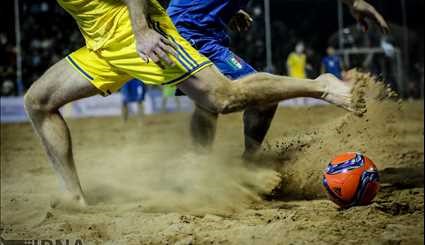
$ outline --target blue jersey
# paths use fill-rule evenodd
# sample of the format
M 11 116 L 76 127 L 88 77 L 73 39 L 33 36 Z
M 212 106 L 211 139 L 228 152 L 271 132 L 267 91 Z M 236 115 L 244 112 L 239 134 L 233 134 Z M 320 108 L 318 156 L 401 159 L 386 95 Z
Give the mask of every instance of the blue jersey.
M 337 56 L 328 56 L 323 59 L 322 63 L 324 67 L 326 73 L 330 73 L 334 75 L 339 78 L 343 77 L 342 76 L 342 66 L 340 58 Z
M 142 82 L 136 79 L 133 79 L 128 82 L 121 88 L 121 92 L 123 101 L 125 104 L 133 102 L 142 102 L 145 100 L 145 96 L 147 91 L 147 89 L 146 85 Z
M 233 16 L 240 10 L 244 8 L 249 0 L 171 0 L 167 11 L 181 35 L 193 45 L 202 54 L 209 58 L 223 74 L 231 79 L 236 79 L 256 72 L 256 70 L 246 62 L 235 54 L 229 49 L 230 41 L 227 31 L 227 25 Z M 182 95 L 181 91 L 178 90 L 177 95 Z
M 172 19 L 180 34 L 204 55 L 210 59 L 220 70 L 223 74 L 232 79 L 237 79 L 252 73 L 256 72 L 254 68 L 232 52 L 229 48 L 230 43 L 230 39 L 227 32 L 227 25 L 231 18 L 240 10 L 244 8 L 249 0 L 171 0 L 167 12 Z
M 244 8 L 248 1 L 249 0 L 171 0 L 167 11 L 169 16 L 171 17 L 175 25 L 183 37 L 190 36 L 192 40 L 211 39 L 216 40 L 222 44 L 225 45 L 230 41 L 227 32 L 227 25 L 230 20 L 240 9 Z

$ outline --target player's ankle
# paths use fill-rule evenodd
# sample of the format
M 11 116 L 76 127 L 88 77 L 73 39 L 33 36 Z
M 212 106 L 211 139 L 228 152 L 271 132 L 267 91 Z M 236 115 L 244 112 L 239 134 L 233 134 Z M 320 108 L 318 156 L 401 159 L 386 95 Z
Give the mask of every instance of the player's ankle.
M 320 98 L 325 98 L 330 92 L 330 82 L 327 78 L 326 80 L 327 74 L 325 74 L 320 76 L 315 80 L 317 84 L 316 85 L 317 91 L 320 95 Z

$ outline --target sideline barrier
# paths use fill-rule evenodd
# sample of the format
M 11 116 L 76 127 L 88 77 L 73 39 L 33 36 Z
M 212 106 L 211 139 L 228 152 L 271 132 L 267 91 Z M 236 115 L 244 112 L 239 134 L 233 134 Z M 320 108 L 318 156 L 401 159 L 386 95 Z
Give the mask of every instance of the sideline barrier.
M 117 93 L 107 97 L 97 96 L 84 99 L 65 105 L 61 110 L 64 117 L 69 118 L 104 117 L 117 116 L 121 116 L 122 100 L 122 94 Z M 0 123 L 12 123 L 27 122 L 28 120 L 24 107 L 23 97 L 0 97 Z M 145 115 L 161 113 L 162 95 L 159 90 L 152 90 L 147 93 L 144 104 Z M 180 111 L 189 112 L 193 110 L 193 103 L 186 97 L 179 97 L 180 103 Z M 166 112 L 176 112 L 178 108 L 174 98 L 168 98 Z M 138 108 L 133 102 L 129 106 L 130 113 L 133 114 L 137 112 Z
M 63 107 L 61 111 L 66 118 L 104 117 L 117 116 L 121 114 L 122 99 L 121 94 L 117 93 L 107 97 L 97 96 L 80 100 L 69 104 Z M 24 107 L 23 97 L 0 97 L 0 123 L 12 123 L 27 122 L 28 120 Z M 161 113 L 162 96 L 160 90 L 149 90 L 146 96 L 144 106 L 145 114 L 149 115 L 154 114 Z M 307 98 L 298 98 L 280 103 L 280 106 L 294 107 L 299 106 L 325 105 L 326 103 L 318 100 Z M 189 112 L 193 110 L 193 104 L 188 97 L 179 97 L 180 103 L 180 111 Z M 167 112 L 176 112 L 178 108 L 174 98 L 169 98 L 167 104 Z M 131 114 L 137 112 L 137 106 L 134 104 L 130 104 L 129 108 Z
M 26 113 L 24 108 L 23 97 L 0 97 L 0 121 L 1 123 L 12 122 L 24 122 L 28 120 L 27 117 Z

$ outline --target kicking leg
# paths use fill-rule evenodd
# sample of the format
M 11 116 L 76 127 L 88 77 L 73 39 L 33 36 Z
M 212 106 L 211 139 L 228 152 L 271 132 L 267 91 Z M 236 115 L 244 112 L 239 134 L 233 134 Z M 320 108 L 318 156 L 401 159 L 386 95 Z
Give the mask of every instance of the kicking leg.
M 46 152 L 49 160 L 63 184 L 65 194 L 81 205 L 86 205 L 79 179 L 76 170 L 74 162 L 70 132 L 65 121 L 59 112 L 59 108 L 72 101 L 91 96 L 100 93 L 97 89 L 72 68 L 66 60 L 62 60 L 53 66 L 39 79 L 33 84 L 25 96 L 25 107 L 34 129 L 40 138 Z
M 242 110 L 248 107 L 273 104 L 283 100 L 300 97 L 309 97 L 321 99 L 342 107 L 348 110 L 352 110 L 351 94 L 352 86 L 345 83 L 333 76 L 328 74 L 322 75 L 317 80 L 300 79 L 281 76 L 277 76 L 265 73 L 256 73 L 235 81 L 230 80 L 224 76 L 214 67 L 210 67 L 198 72 L 195 76 L 178 85 L 180 89 L 199 105 L 208 110 L 214 113 L 230 113 Z

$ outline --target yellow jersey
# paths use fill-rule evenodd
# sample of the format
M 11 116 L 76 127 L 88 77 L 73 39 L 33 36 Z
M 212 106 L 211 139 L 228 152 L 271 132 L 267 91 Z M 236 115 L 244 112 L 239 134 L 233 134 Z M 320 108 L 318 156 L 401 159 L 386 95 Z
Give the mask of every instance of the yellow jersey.
M 291 53 L 288 58 L 287 63 L 289 76 L 297 78 L 306 78 L 306 55 L 304 54 Z
M 91 50 L 96 51 L 104 47 L 109 40 L 112 39 L 118 27 L 125 25 L 129 25 L 128 18 L 129 20 L 129 13 L 126 5 L 120 0 L 57 0 L 60 6 L 66 10 L 75 19 L 84 38 L 88 49 Z M 150 15 L 160 14 L 164 11 L 161 5 L 155 0 L 150 0 L 148 3 L 148 11 Z
M 86 42 L 86 46 L 79 49 L 66 57 L 70 65 L 85 78 L 106 95 L 113 93 L 129 80 L 136 78 L 147 84 L 156 85 L 176 85 L 203 69 L 213 64 L 190 45 L 191 44 L 181 37 L 165 10 L 156 0 L 148 0 L 146 13 L 148 25 L 154 30 L 165 38 L 174 43 L 177 48 L 177 57 L 169 56 L 177 66 L 160 66 L 154 62 L 142 60 L 136 50 L 136 45 L 128 8 L 121 0 L 56 0 L 75 19 Z

